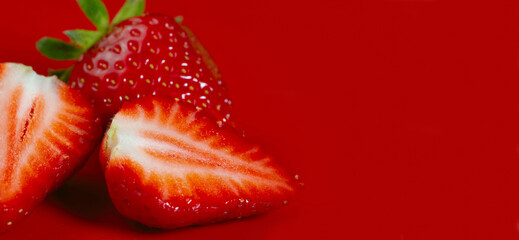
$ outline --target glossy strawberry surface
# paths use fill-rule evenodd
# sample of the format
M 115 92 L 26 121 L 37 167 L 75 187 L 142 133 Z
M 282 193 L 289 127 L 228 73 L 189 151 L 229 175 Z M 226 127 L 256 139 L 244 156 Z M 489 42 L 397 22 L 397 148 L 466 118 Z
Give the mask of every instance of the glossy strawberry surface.
M 128 217 L 149 226 L 163 228 L 174 228 L 196 224 L 205 224 L 249 216 L 277 208 L 287 203 L 296 191 L 298 185 L 274 162 L 272 157 L 263 151 L 261 147 L 250 143 L 228 125 L 219 126 L 211 115 L 168 97 L 146 97 L 133 102 L 127 102 L 115 116 L 101 146 L 100 159 L 105 172 L 106 180 L 111 199 L 119 212 Z
M 100 122 L 96 120 L 91 104 L 80 96 L 76 91 L 54 77 L 45 77 L 38 75 L 30 68 L 20 64 L 2 63 L 0 69 L 0 134 L 0 232 L 8 230 L 31 212 L 33 208 L 43 200 L 47 194 L 55 189 L 82 164 L 99 139 L 101 132 Z
M 228 122 L 231 117 L 231 101 L 228 97 L 227 89 L 223 82 L 216 66 L 200 43 L 190 30 L 178 23 L 171 17 L 153 14 L 140 17 L 131 18 L 115 26 L 112 31 L 80 57 L 70 75 L 70 84 L 73 88 L 78 90 L 95 104 L 97 113 L 105 119 L 112 117 L 120 108 L 125 101 L 135 99 L 149 95 L 165 95 L 173 97 L 175 100 L 190 103 L 213 114 L 221 122 Z

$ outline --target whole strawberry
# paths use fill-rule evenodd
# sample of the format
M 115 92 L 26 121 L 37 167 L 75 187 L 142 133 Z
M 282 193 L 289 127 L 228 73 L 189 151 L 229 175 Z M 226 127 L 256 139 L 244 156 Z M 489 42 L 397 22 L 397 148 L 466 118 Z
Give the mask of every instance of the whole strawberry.
M 70 69 L 53 72 L 63 80 L 68 81 L 71 87 L 78 90 L 96 106 L 96 111 L 101 118 L 107 121 L 119 110 L 124 102 L 149 95 L 168 95 L 179 101 L 193 104 L 198 109 L 204 109 L 214 115 L 219 123 L 228 122 L 231 116 L 231 105 L 226 88 L 216 66 L 207 52 L 189 29 L 181 24 L 181 19 L 155 14 L 140 16 L 144 9 L 144 0 L 128 0 L 110 24 L 108 14 L 104 5 L 98 0 L 77 0 L 87 17 L 97 26 L 98 31 L 75 30 L 64 32 L 72 39 L 70 44 L 56 39 L 42 38 L 37 45 L 39 50 L 45 55 L 54 59 L 79 59 Z

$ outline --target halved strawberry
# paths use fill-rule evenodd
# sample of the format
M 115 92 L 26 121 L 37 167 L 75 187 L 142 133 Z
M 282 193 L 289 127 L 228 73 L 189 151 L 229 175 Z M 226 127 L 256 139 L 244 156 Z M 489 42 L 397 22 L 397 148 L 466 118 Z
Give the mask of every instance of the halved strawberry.
M 55 77 L 45 77 L 38 75 L 29 67 L 12 63 L 0 63 L 0 125 L 0 233 L 5 231 L 12 227 L 24 217 L 50 192 L 56 188 L 84 162 L 87 153 L 91 152 L 101 134 L 101 127 L 95 117 L 90 103 L 82 98 L 77 92 Z
M 123 215 L 149 226 L 163 228 L 173 228 L 196 224 L 205 224 L 248 216 L 279 207 L 285 203 L 296 192 L 296 185 L 273 161 L 259 146 L 249 143 L 232 128 L 226 125 L 219 127 L 212 115 L 196 109 L 190 105 L 176 102 L 171 97 L 148 97 L 126 103 L 115 116 L 101 146 L 100 159 L 104 170 L 109 193 L 116 207 Z

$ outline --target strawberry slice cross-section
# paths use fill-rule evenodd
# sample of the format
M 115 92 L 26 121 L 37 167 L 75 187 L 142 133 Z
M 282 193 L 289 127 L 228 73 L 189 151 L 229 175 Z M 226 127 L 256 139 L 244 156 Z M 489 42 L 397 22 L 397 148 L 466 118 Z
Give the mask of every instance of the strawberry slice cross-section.
M 54 77 L 44 77 L 37 74 L 30 68 L 20 64 L 10 63 L 0 63 L 0 213 L 0 233 L 9 229 L 30 213 L 33 208 L 44 199 L 47 194 L 56 188 L 79 167 L 83 164 L 87 157 L 94 147 L 101 135 L 101 128 L 93 112 L 92 106 L 74 90 Z
M 124 215 L 151 227 L 168 228 L 205 224 L 249 216 L 277 208 L 285 204 L 296 193 L 297 185 L 259 146 L 248 142 L 232 128 L 226 125 L 219 126 L 211 115 L 202 111 L 197 111 L 193 106 L 176 102 L 170 97 L 146 97 L 133 102 L 127 102 L 114 118 L 101 146 L 100 157 L 105 173 L 109 193 L 117 209 Z

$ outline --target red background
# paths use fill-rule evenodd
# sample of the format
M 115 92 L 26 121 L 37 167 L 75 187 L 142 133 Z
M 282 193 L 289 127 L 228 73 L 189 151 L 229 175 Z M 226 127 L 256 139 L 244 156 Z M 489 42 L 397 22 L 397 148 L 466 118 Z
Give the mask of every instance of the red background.
M 216 1 L 183 0 L 171 1 L 149 0 L 147 11 L 173 15 L 184 14 L 186 24 L 196 33 L 218 63 L 231 92 L 237 120 L 249 135 L 277 157 L 282 165 L 303 177 L 306 189 L 287 207 L 261 216 L 215 225 L 166 231 L 151 230 L 129 221 L 117 214 L 103 188 L 83 182 L 71 181 L 51 196 L 16 228 L 0 237 L 6 239 L 132 239 L 144 237 L 152 239 L 406 239 L 519 239 L 519 1 L 397 0 L 331 0 L 309 1 L 288 0 Z M 0 61 L 22 62 L 42 73 L 48 68 L 67 65 L 47 60 L 38 54 L 33 45 L 42 36 L 60 36 L 62 29 L 93 28 L 73 1 L 43 1 L 4 1 L 0 10 Z M 106 1 L 112 17 L 124 0 Z

